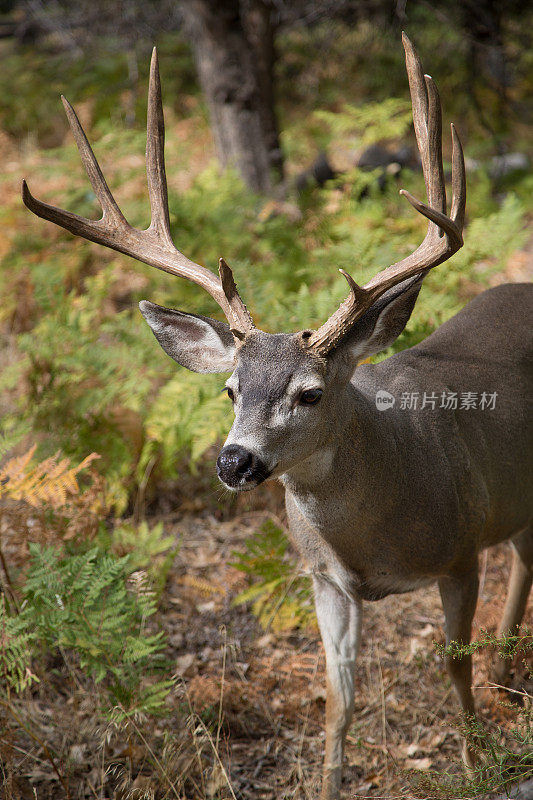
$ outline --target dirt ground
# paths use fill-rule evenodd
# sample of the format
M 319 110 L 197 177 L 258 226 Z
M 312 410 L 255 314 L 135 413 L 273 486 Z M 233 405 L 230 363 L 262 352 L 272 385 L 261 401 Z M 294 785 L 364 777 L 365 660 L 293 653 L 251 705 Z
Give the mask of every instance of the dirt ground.
M 233 552 L 244 549 L 245 538 L 258 531 L 269 513 L 261 510 L 242 512 L 230 521 L 219 521 L 206 510 L 194 514 L 177 512 L 164 516 L 166 532 L 174 532 L 180 548 L 163 597 L 160 620 L 169 635 L 169 653 L 180 681 L 172 697 L 170 720 L 139 720 L 133 737 L 95 720 L 88 694 L 75 691 L 60 664 L 50 664 L 50 685 L 40 688 L 25 707 L 49 748 L 59 756 L 72 798 L 142 798 L 155 789 L 158 797 L 209 797 L 267 800 L 317 798 L 322 757 L 325 687 L 323 650 L 316 629 L 278 633 L 262 630 L 248 608 L 231 603 L 246 584 L 246 577 L 231 565 Z M 365 604 L 363 645 L 357 669 L 355 714 L 348 737 L 342 798 L 411 798 L 428 796 L 415 777 L 460 773 L 460 739 L 456 729 L 457 707 L 434 642 L 443 642 L 442 615 L 436 587 Z M 16 766 L 11 792 L 16 799 L 58 800 L 66 795 L 40 744 L 19 731 L 14 740 Z M 494 629 L 502 609 L 510 554 L 507 546 L 498 546 L 481 559 L 481 589 L 474 634 L 482 628 Z M 503 695 L 486 687 L 491 656 L 483 651 L 475 659 L 474 681 L 482 722 L 493 732 L 500 725 L 507 740 L 515 723 L 515 712 L 502 704 Z M 191 776 L 181 793 L 164 792 L 158 771 L 184 775 L 188 769 Z M 514 686 L 525 686 L 526 667 L 519 663 L 514 666 Z M 211 765 L 202 775 L 195 762 Z M 526 622 L 533 624 L 531 604 Z M 149 754 L 157 754 L 157 771 Z

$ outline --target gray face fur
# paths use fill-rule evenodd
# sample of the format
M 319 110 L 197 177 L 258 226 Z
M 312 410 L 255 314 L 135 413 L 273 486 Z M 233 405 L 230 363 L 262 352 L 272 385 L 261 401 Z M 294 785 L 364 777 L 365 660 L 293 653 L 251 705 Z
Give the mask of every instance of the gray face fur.
M 329 424 L 322 410 L 329 405 L 328 366 L 326 361 L 306 351 L 299 334 L 270 334 L 255 330 L 239 350 L 236 369 L 225 385 L 233 391 L 235 419 L 224 446 L 238 445 L 258 455 L 270 475 L 279 476 L 303 459 L 307 458 L 327 442 Z M 322 397 L 312 406 L 301 403 L 302 392 L 316 389 L 323 391 Z M 234 488 L 253 488 L 253 483 Z

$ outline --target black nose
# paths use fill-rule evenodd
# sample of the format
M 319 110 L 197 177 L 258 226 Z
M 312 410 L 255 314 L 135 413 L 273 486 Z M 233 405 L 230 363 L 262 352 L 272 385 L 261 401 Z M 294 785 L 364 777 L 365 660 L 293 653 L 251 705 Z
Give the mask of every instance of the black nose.
M 228 486 L 236 488 L 250 482 L 259 483 L 268 477 L 268 472 L 262 461 L 254 454 L 239 445 L 228 445 L 222 449 L 217 460 L 217 472 L 220 479 Z

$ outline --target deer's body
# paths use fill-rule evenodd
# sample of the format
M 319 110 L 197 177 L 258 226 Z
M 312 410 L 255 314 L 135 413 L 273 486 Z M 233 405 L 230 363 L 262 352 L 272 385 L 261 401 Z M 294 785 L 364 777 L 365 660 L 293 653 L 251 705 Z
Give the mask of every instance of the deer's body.
M 441 108 L 437 90 L 430 76 L 425 76 L 411 43 L 404 37 L 415 132 L 422 162 L 428 205 L 403 192 L 411 204 L 429 220 L 426 237 L 415 251 L 359 287 L 346 272 L 351 294 L 318 330 L 274 335 L 258 330 L 237 291 L 230 268 L 221 258 L 218 276 L 184 256 L 172 243 L 164 163 L 164 123 L 156 54 L 152 58 L 148 105 L 147 169 L 152 221 L 146 232 L 133 229 L 124 218 L 108 188 L 73 109 L 64 103 L 86 170 L 104 212 L 101 221 L 87 220 L 34 199 L 24 183 L 23 199 L 32 212 L 92 241 L 98 242 L 202 286 L 221 307 L 229 323 L 141 302 L 142 312 L 164 350 L 181 365 L 198 372 L 233 372 L 225 387 L 234 404 L 235 421 L 216 463 L 220 480 L 234 491 L 250 490 L 269 477 L 284 481 L 292 536 L 313 574 L 317 614 L 327 658 L 326 747 L 322 799 L 335 800 L 339 796 L 344 738 L 353 710 L 355 660 L 360 639 L 362 601 L 415 589 L 437 579 L 443 603 L 447 641 L 469 642 L 478 589 L 477 556 L 480 549 L 510 537 L 515 551 L 509 593 L 500 630 L 513 629 L 522 619 L 533 576 L 533 453 L 531 409 L 533 394 L 533 286 L 502 286 L 484 293 L 419 345 L 376 365 L 357 366 L 363 359 L 389 346 L 405 328 L 427 271 L 441 264 L 461 247 L 466 197 L 466 179 L 460 141 L 452 125 L 452 202 L 448 216 L 441 153 Z M 445 660 L 464 712 L 474 713 L 471 685 L 471 657 Z M 481 395 L 495 395 L 495 406 L 453 410 L 441 407 L 442 392 L 474 393 L 481 406 Z M 395 407 L 379 411 L 375 395 L 382 390 L 395 397 Z M 402 408 L 402 394 L 418 394 L 417 409 Z M 465 749 L 465 761 L 472 763 L 472 752 Z
M 327 658 L 328 685 L 326 723 L 326 750 L 322 799 L 337 798 L 340 788 L 343 741 L 353 713 L 354 668 L 360 640 L 363 600 L 378 600 L 390 594 L 407 592 L 438 581 L 445 614 L 447 641 L 469 642 L 478 589 L 478 553 L 483 548 L 511 538 L 514 545 L 514 561 L 506 607 L 500 628 L 501 632 L 512 630 L 522 619 L 531 585 L 533 568 L 533 284 L 504 285 L 483 293 L 423 342 L 380 363 L 357 367 L 331 423 L 331 438 L 308 459 L 283 475 L 291 536 L 313 575 L 317 613 Z M 471 658 L 447 659 L 447 667 L 464 712 L 475 713 L 471 687 Z M 446 409 L 440 407 L 442 394 L 471 392 L 478 396 L 496 393 L 495 408 Z M 397 399 L 394 407 L 381 411 L 376 408 L 376 392 L 385 389 Z M 417 409 L 400 408 L 401 394 L 418 393 Z M 435 407 L 420 408 L 425 393 L 437 397 Z M 507 665 L 501 660 L 496 667 L 496 678 L 503 681 Z M 470 767 L 476 759 L 465 745 L 463 757 Z
M 326 573 L 346 591 L 368 601 L 417 587 L 424 582 L 465 568 L 474 561 L 480 549 L 511 537 L 533 521 L 533 285 L 503 285 L 482 294 L 420 344 L 377 364 L 358 367 L 331 421 L 331 440 L 325 445 L 321 442 L 316 454 L 283 475 L 291 530 L 298 548 L 314 573 Z M 441 407 L 441 395 L 456 392 L 460 404 L 463 392 L 476 393 L 476 408 L 452 410 Z M 386 390 L 396 398 L 394 407 L 379 412 L 374 399 L 380 390 Z M 400 408 L 402 394 L 417 394 L 417 409 Z M 496 394 L 495 408 L 479 408 L 481 394 Z M 435 407 L 421 408 L 424 394 L 436 397 Z M 520 326 L 509 324 L 511 319 L 521 319 Z

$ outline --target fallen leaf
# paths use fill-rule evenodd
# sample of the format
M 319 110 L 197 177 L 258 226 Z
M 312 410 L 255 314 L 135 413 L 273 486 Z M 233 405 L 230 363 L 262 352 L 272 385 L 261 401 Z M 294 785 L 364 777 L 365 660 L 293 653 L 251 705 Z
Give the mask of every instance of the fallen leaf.
M 449 735 L 447 731 L 445 732 L 441 732 L 434 735 L 430 740 L 429 744 L 429 748 L 433 750 L 437 748 L 444 743 L 445 740 Z
M 176 668 L 175 673 L 177 677 L 190 677 L 194 675 L 196 671 L 196 659 L 195 655 L 191 653 L 188 653 L 180 656 L 176 659 Z
M 214 765 L 206 787 L 208 797 L 213 797 L 219 794 L 219 792 L 227 786 L 227 779 L 223 769 L 217 761 Z
M 316 686 L 312 691 L 312 700 L 319 700 L 325 702 L 326 700 L 326 688 L 322 686 Z
M 262 650 L 267 647 L 271 646 L 275 640 L 274 634 L 268 633 L 259 638 L 255 641 L 254 646 L 255 647 Z
M 429 624 L 428 623 L 425 627 L 420 630 L 416 632 L 416 636 L 424 638 L 431 636 L 434 634 L 434 629 L 433 625 Z
M 196 608 L 199 613 L 209 613 L 215 611 L 216 607 L 215 601 L 208 601 L 208 602 L 197 604 Z
M 411 758 L 422 750 L 422 749 L 418 743 L 404 744 L 399 745 L 395 748 L 396 752 L 400 758 Z
M 405 768 L 412 769 L 422 771 L 427 771 L 431 768 L 432 762 L 428 756 L 424 758 L 412 759 L 407 759 L 405 763 Z

